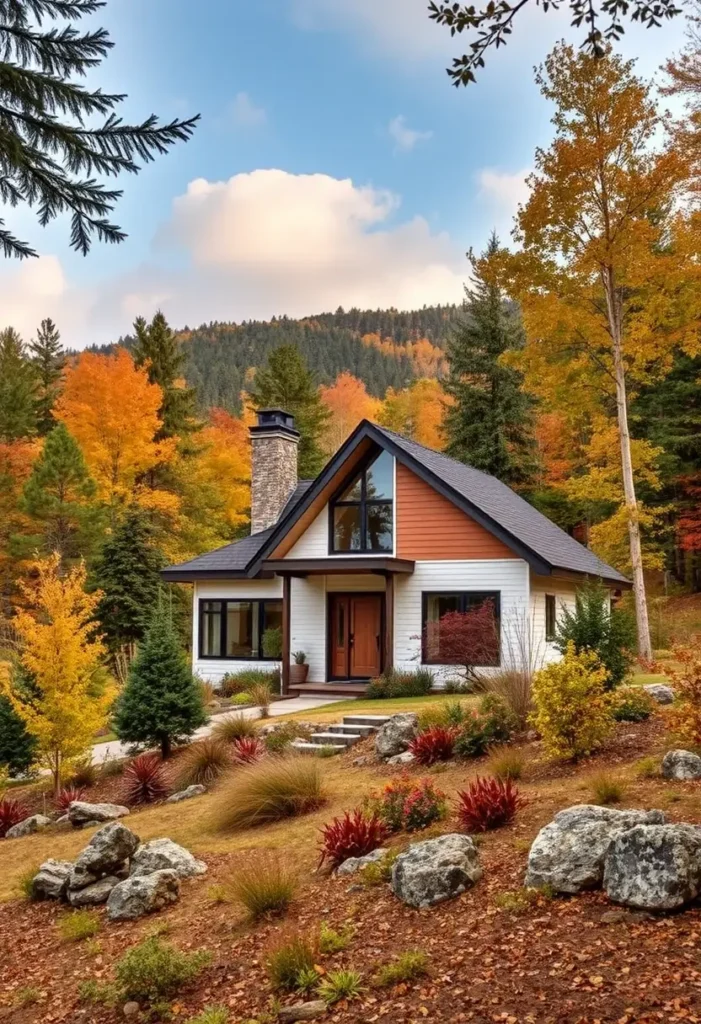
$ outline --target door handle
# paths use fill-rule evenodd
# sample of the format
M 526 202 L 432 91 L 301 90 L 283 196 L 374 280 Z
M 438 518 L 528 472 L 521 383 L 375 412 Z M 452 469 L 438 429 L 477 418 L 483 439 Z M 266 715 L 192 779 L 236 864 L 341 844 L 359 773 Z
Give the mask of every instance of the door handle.
M 351 633 L 349 635 L 349 643 L 352 647 L 354 644 L 354 635 L 355 634 Z

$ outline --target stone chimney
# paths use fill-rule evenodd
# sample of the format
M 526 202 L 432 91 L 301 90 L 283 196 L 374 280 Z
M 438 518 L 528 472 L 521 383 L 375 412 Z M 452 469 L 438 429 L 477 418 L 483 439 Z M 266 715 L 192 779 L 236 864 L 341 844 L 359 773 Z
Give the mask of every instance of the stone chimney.
M 275 524 L 282 510 L 297 484 L 297 468 L 299 432 L 294 429 L 294 417 L 281 409 L 262 409 L 257 414 L 257 425 L 250 428 L 252 447 L 251 514 L 251 534 L 257 533 Z

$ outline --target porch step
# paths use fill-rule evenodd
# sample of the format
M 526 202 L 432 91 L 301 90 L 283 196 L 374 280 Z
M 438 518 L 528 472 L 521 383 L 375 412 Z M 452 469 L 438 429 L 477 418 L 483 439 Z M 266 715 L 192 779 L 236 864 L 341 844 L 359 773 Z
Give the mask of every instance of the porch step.
M 348 715 L 343 717 L 343 725 L 360 726 L 371 726 L 376 729 L 382 726 L 389 720 L 391 716 L 375 715 L 362 715 Z
M 359 725 L 339 723 L 335 724 L 331 724 L 326 727 L 327 732 L 343 734 L 358 734 L 363 737 L 371 735 L 377 730 L 377 726 L 371 725 Z
M 316 744 L 321 743 L 325 745 L 340 746 L 345 747 L 350 746 L 362 739 L 364 737 L 359 733 L 341 733 L 333 731 L 313 733 L 312 739 Z
M 342 745 L 326 744 L 314 743 L 302 740 L 295 740 L 290 745 L 291 748 L 301 753 L 310 753 L 317 754 L 322 751 L 327 752 L 332 751 L 334 755 L 339 754 L 346 748 Z

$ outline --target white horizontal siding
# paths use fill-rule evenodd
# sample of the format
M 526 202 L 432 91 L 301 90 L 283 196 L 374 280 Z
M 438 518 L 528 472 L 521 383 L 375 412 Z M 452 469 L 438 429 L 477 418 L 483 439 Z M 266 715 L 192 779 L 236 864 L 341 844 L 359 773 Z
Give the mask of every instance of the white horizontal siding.
M 325 682 L 327 674 L 326 643 L 326 576 L 311 576 L 306 578 L 292 578 L 291 585 L 290 626 L 291 632 L 291 654 L 300 649 L 305 652 L 309 669 L 308 682 Z
M 193 671 L 215 685 L 219 683 L 224 675 L 253 667 L 269 670 L 280 667 L 279 663 L 259 660 L 209 659 L 199 657 L 199 601 L 203 599 L 229 599 L 236 600 L 259 599 L 282 599 L 282 581 L 278 578 L 260 580 L 235 580 L 197 581 L 193 588 L 193 612 L 192 665 Z
M 562 656 L 552 642 L 547 642 L 545 638 L 545 595 L 553 595 L 556 599 L 556 615 L 558 619 L 564 608 L 574 611 L 577 585 L 574 581 L 562 580 L 555 577 L 544 577 L 531 573 L 531 581 L 530 616 L 534 641 L 542 655 L 541 660 L 545 664 L 559 660 Z
M 525 618 L 529 597 L 529 572 L 527 563 L 519 559 L 501 559 L 497 560 L 425 561 L 417 562 L 413 575 L 395 577 L 395 590 L 394 662 L 397 668 L 405 670 L 416 669 L 421 663 L 422 592 L 485 590 L 498 591 L 500 595 L 503 648 L 505 632 L 511 629 L 514 621 Z M 432 665 L 431 670 L 435 672 L 440 683 L 459 674 L 454 665 L 438 666 Z

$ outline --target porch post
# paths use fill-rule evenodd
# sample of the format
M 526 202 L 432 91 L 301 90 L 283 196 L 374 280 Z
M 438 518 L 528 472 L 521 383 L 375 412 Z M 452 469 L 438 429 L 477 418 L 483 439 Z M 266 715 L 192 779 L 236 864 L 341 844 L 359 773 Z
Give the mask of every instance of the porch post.
M 390 670 L 393 666 L 394 634 L 394 573 L 388 572 L 386 578 L 385 601 L 384 657 L 384 670 Z
M 289 684 L 291 653 L 291 579 L 290 575 L 283 575 L 282 632 L 282 661 L 281 684 L 281 694 L 286 696 L 289 692 Z

